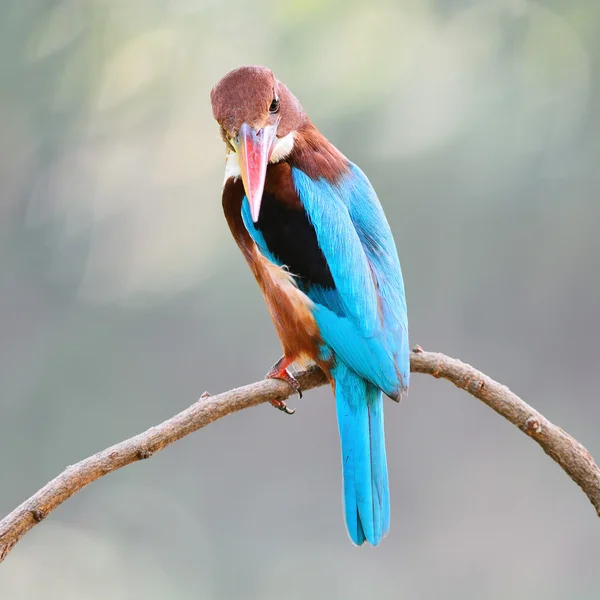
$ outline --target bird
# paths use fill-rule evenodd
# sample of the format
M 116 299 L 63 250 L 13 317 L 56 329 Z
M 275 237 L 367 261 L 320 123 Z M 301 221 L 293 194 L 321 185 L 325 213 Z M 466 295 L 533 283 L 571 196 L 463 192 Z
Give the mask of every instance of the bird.
M 390 494 L 384 430 L 384 395 L 398 402 L 408 389 L 410 376 L 407 310 L 403 277 L 394 238 L 378 197 L 366 175 L 319 132 L 292 93 L 266 66 L 248 65 L 229 71 L 210 91 L 212 110 L 226 148 L 222 204 L 226 222 L 261 290 L 283 349 L 283 355 L 265 377 L 283 379 L 301 394 L 300 385 L 288 368 L 293 364 L 317 364 L 326 375 L 334 394 L 342 457 L 343 499 L 346 527 L 353 544 L 377 546 L 388 533 L 390 525 Z M 284 401 L 274 400 L 272 404 L 287 413 L 293 412 Z

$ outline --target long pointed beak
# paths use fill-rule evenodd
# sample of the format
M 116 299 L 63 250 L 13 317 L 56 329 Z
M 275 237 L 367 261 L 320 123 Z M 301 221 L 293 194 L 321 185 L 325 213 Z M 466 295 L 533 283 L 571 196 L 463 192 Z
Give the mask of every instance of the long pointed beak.
M 237 143 L 238 158 L 243 184 L 249 204 L 253 223 L 258 221 L 268 163 L 273 149 L 276 135 L 276 125 L 269 125 L 257 131 L 244 122 L 240 128 Z

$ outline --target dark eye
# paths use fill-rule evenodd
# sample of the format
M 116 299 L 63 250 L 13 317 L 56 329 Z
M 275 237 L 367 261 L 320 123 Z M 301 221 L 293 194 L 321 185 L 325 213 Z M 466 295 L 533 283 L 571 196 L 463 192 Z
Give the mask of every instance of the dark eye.
M 279 100 L 276 96 L 272 101 L 269 108 L 269 112 L 272 114 L 278 113 L 280 104 Z

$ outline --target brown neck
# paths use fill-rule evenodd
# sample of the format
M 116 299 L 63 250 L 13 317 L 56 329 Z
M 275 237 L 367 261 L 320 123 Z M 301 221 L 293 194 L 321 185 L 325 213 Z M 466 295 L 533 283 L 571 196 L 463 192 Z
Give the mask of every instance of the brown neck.
M 294 138 L 294 146 L 287 160 L 291 166 L 298 168 L 315 180 L 323 178 L 332 183 L 337 182 L 342 174 L 348 171 L 349 162 L 318 130 L 307 117 L 306 120 L 297 131 Z

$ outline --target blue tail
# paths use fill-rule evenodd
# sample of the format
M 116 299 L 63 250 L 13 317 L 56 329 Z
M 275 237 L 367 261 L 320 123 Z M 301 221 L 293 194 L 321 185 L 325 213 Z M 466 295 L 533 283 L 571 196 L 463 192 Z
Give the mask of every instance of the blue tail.
M 340 361 L 332 372 L 335 382 L 336 406 L 342 453 L 345 516 L 348 533 L 355 544 L 360 545 L 367 541 L 375 547 L 388 532 L 390 521 L 390 506 L 384 430 L 382 392 L 357 374 Z

